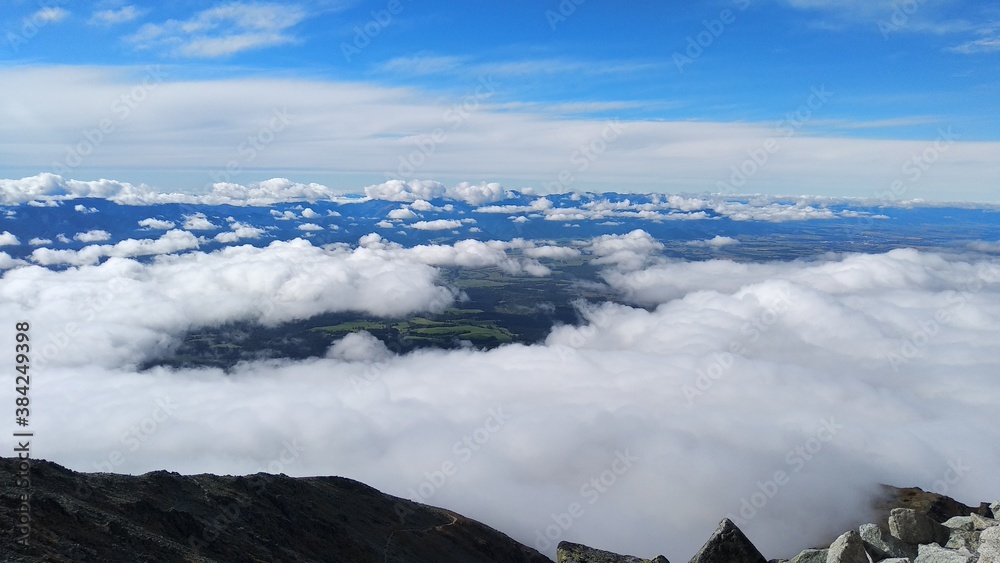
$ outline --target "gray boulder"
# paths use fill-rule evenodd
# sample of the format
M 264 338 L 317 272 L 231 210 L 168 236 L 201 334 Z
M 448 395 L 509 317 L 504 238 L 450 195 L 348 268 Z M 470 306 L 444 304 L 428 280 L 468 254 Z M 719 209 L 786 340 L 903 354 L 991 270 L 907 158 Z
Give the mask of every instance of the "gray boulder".
M 955 530 L 966 530 L 970 531 L 975 530 L 975 525 L 971 516 L 957 516 L 949 519 L 943 523 L 944 526 Z
M 915 563 L 973 563 L 976 559 L 970 554 L 944 548 L 935 543 L 927 545 L 920 545 L 917 558 L 915 559 Z
M 981 516 L 978 514 L 973 513 L 970 516 L 975 529 L 980 531 L 984 530 L 988 528 L 997 526 L 1000 522 L 994 519 Z
M 912 558 L 891 558 L 882 560 L 881 563 L 912 563 Z
M 994 518 L 1000 520 L 1000 501 L 998 501 L 991 504 L 990 507 L 993 514 Z
M 991 527 L 980 534 L 980 544 L 977 551 L 979 558 L 979 563 L 1000 563 L 1000 527 Z
M 875 562 L 890 558 L 903 558 L 912 559 L 916 557 L 917 549 L 895 537 L 885 533 L 876 524 L 864 524 L 859 529 L 860 535 L 865 545 L 866 550 Z
M 980 532 L 975 530 L 953 529 L 948 541 L 944 547 L 957 550 L 963 548 L 972 551 L 976 550 L 980 542 Z
M 827 559 L 828 549 L 808 549 L 803 551 L 790 560 L 789 563 L 826 563 Z
M 827 556 L 826 563 L 871 563 L 871 559 L 865 551 L 865 545 L 858 532 L 851 530 L 837 538 L 830 547 Z
M 726 518 L 720 524 L 716 530 L 695 556 L 688 563 L 767 563 L 767 559 L 763 557 L 754 545 L 732 521 Z
M 611 552 L 593 548 L 580 544 L 563 541 L 557 545 L 557 563 L 670 563 L 667 559 L 661 555 L 652 560 L 626 555 L 621 555 Z
M 950 535 L 950 529 L 943 526 L 930 518 L 911 509 L 895 508 L 891 511 L 888 523 L 891 535 L 904 542 L 912 545 L 929 544 L 933 543 L 946 544 Z

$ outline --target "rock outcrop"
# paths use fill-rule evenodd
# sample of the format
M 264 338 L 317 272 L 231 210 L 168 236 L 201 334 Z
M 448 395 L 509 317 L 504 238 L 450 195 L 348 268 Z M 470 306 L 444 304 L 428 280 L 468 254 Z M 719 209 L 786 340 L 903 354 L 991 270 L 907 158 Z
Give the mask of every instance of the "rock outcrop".
M 699 552 L 688 563 L 768 563 L 754 545 L 730 519 L 725 518 Z
M 661 555 L 651 560 L 628 555 L 621 555 L 611 552 L 593 548 L 580 544 L 564 541 L 557 546 L 557 563 L 670 563 L 667 559 Z

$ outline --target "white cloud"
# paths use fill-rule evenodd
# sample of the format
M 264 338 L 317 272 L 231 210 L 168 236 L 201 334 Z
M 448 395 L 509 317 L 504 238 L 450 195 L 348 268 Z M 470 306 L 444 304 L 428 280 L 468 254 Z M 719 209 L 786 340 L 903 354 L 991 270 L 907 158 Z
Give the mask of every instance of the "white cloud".
M 488 352 L 427 350 L 396 357 L 363 333 L 349 336 L 332 345 L 327 358 L 244 363 L 227 375 L 218 370 L 156 369 L 137 375 L 131 365 L 170 345 L 184 328 L 238 319 L 283 320 L 339 308 L 395 305 L 393 312 L 418 310 L 440 295 L 435 272 L 372 235 L 358 249 L 322 250 L 302 241 L 162 258 L 148 265 L 126 260 L 57 272 L 31 266 L 6 272 L 0 283 L 2 317 L 36 319 L 38 334 L 62 334 L 68 322 L 85 323 L 46 365 L 47 384 L 32 388 L 39 402 L 52 406 L 33 416 L 33 427 L 49 436 L 35 453 L 77 470 L 98 471 L 129 428 L 150 415 L 158 397 L 169 397 L 177 408 L 142 445 L 112 469 L 123 474 L 165 469 L 188 473 L 254 473 L 293 439 L 304 449 L 282 472 L 294 475 L 343 475 L 386 491 L 475 517 L 529 545 L 574 501 L 586 511 L 559 539 L 578 540 L 617 551 L 689 559 L 726 513 L 738 515 L 742 504 L 779 470 L 790 477 L 742 528 L 768 557 L 788 557 L 856 525 L 880 482 L 933 489 L 954 462 L 970 469 L 946 491 L 967 504 L 998 497 L 994 472 L 1000 463 L 999 429 L 993 422 L 1000 397 L 996 344 L 1000 326 L 1000 263 L 913 250 L 749 265 L 730 261 L 676 263 L 665 273 L 652 266 L 646 288 L 670 280 L 679 291 L 643 308 L 603 303 L 583 308 L 586 324 L 555 328 L 544 344 L 505 346 Z M 591 504 L 581 489 L 627 451 L 632 465 Z M 427 498 L 415 496 L 429 474 L 450 460 L 459 469 Z M 473 451 L 461 445 L 491 418 L 502 413 L 503 424 Z M 912 349 L 894 371 L 890 359 L 909 343 Z M 834 435 L 817 433 L 832 421 Z
M 327 352 L 325 357 L 350 362 L 386 360 L 393 354 L 383 342 L 366 331 L 351 332 L 334 343 Z
M 417 214 L 413 212 L 410 208 L 406 207 L 401 207 L 390 211 L 387 216 L 389 219 L 398 220 L 407 220 L 412 219 L 417 217 Z
M 284 45 L 298 42 L 297 38 L 289 33 L 290 29 L 305 19 L 307 15 L 300 6 L 279 4 L 233 2 L 228 4 L 206 9 L 187 21 L 169 20 L 160 24 L 147 24 L 126 39 L 139 49 L 158 48 L 169 49 L 172 54 L 192 58 L 218 58 L 230 56 L 244 51 Z
M 438 270 L 414 259 L 402 259 L 397 250 L 368 248 L 323 250 L 299 239 L 258 248 L 247 245 L 226 247 L 213 253 L 192 252 L 160 257 L 147 265 L 124 257 L 169 253 L 196 247 L 199 241 L 188 231 L 173 230 L 156 240 L 127 240 L 114 245 L 89 246 L 79 251 L 35 249 L 31 260 L 45 265 L 66 264 L 81 266 L 58 272 L 39 267 L 20 268 L 0 278 L 0 292 L 11 290 L 17 295 L 0 303 L 2 314 L 35 319 L 40 332 L 59 333 L 67 320 L 78 319 L 82 311 L 98 307 L 100 320 L 49 360 L 54 363 L 92 362 L 107 365 L 138 362 L 173 345 L 173 338 L 189 328 L 250 319 L 272 324 L 334 311 L 356 311 L 379 316 L 407 315 L 416 312 L 442 310 L 454 301 L 453 291 L 436 284 Z M 112 258 L 93 266 L 102 257 Z
M 970 41 L 949 49 L 950 51 L 963 54 L 969 54 L 988 53 L 1000 51 L 1000 37 L 996 36 L 986 36 Z
M 427 201 L 422 199 L 415 199 L 409 206 L 411 209 L 422 212 L 435 211 L 439 211 L 442 209 L 433 205 Z
M 311 232 L 324 230 L 322 226 L 311 223 L 306 223 L 297 226 L 297 229 L 303 231 L 309 231 Z
M 95 25 L 111 26 L 131 22 L 143 16 L 147 11 L 138 9 L 133 5 L 127 5 L 116 10 L 112 9 L 94 11 L 88 23 Z
M 219 228 L 211 222 L 204 213 L 198 212 L 190 215 L 184 215 L 185 221 L 183 227 L 184 230 L 214 230 Z
M 37 237 L 33 238 L 29 241 L 29 245 L 34 246 L 39 246 L 48 245 L 54 242 L 50 239 Z
M 457 200 L 462 201 L 474 206 L 480 206 L 486 203 L 499 201 L 507 197 L 508 194 L 501 184 L 497 183 L 489 183 L 471 184 L 467 182 L 463 182 L 447 190 L 447 197 Z
M 233 221 L 230 225 L 231 231 L 217 234 L 214 238 L 215 241 L 222 243 L 231 243 L 236 242 L 242 239 L 258 239 L 267 231 L 241 222 Z
M 52 24 L 61 22 L 71 15 L 69 11 L 58 7 L 47 7 L 41 9 L 31 16 L 31 19 L 36 22 L 47 24 Z
M 0 235 L 0 246 L 11 246 L 20 244 L 16 236 L 8 231 L 3 231 Z
M 258 133 L 284 107 L 294 118 L 254 160 L 254 167 L 328 176 L 350 164 L 359 185 L 379 181 L 400 155 L 412 150 L 412 131 L 434 131 L 449 105 L 435 94 L 410 88 L 382 88 L 370 85 L 299 79 L 258 80 L 254 78 L 183 80 L 166 76 L 129 117 L 130 127 L 117 129 L 87 160 L 87 171 L 141 167 L 162 170 L 162 156 L 179 144 L 189 148 L 160 173 L 163 181 L 180 183 L 181 170 L 210 172 L 233 157 L 234 143 Z M 625 122 L 622 139 L 577 177 L 573 188 L 586 189 L 615 186 L 624 191 L 727 191 L 719 188 L 747 158 L 747 150 L 777 136 L 773 123 L 665 122 Z M 434 155 L 434 177 L 444 179 L 493 178 L 543 188 L 552 177 L 552 162 L 563 162 L 581 142 L 600 135 L 606 124 L 598 119 L 563 119 L 537 112 L 482 107 L 460 130 L 449 133 L 449 142 L 439 144 Z M 44 120 L 17 115 L 0 123 L 0 138 L 31 137 L 32 143 L 5 143 L 3 150 L 24 167 L 53 170 L 52 155 L 65 154 L 66 141 L 108 116 L 107 104 L 143 81 L 142 69 L 32 66 L 0 69 L 0 82 L 20 85 L 0 92 L 0 107 L 47 107 Z M 781 194 L 820 193 L 873 197 L 900 179 L 899 165 L 933 146 L 936 134 L 917 140 L 901 140 L 823 137 L 814 128 L 791 137 L 781 137 L 781 158 L 771 160 L 739 189 L 743 192 Z M 959 137 L 914 184 L 907 185 L 906 198 L 995 202 L 997 194 L 984 188 L 998 175 L 997 142 L 969 142 Z M 134 189 L 118 196 L 155 203 L 146 192 Z M 194 196 L 173 196 L 175 203 L 190 203 Z M 68 175 L 69 166 L 54 168 Z
M 157 239 L 125 239 L 113 245 L 90 245 L 78 250 L 54 250 L 46 248 L 38 248 L 31 253 L 31 260 L 42 265 L 51 265 L 66 264 L 78 266 L 95 264 L 108 257 L 132 257 L 165 254 L 196 248 L 200 245 L 198 239 L 189 232 L 180 230 L 172 230 L 166 232 Z
M 572 247 L 564 246 L 543 245 L 539 246 L 526 248 L 522 251 L 524 255 L 534 259 L 543 258 L 561 260 L 571 259 L 580 256 L 580 251 Z
M 78 241 L 86 243 L 100 242 L 108 240 L 112 237 L 109 232 L 102 230 L 90 230 L 92 231 L 82 232 L 75 234 L 73 238 Z
M 99 211 L 94 207 L 88 208 L 82 204 L 78 204 L 74 206 L 74 210 L 78 212 L 87 214 L 92 213 L 96 213 Z
M 21 265 L 22 261 L 15 259 L 8 254 L 4 252 L 0 252 L 0 270 L 4 270 L 13 268 Z
M 433 231 L 434 230 L 445 230 L 456 229 L 462 226 L 462 222 L 458 220 L 446 219 L 436 219 L 438 220 L 423 221 L 419 221 L 409 225 L 412 229 Z
M 389 180 L 384 183 L 365 187 L 364 192 L 367 197 L 374 199 L 389 201 L 410 202 L 440 198 L 445 196 L 446 190 L 443 184 L 433 181 L 412 180 L 408 181 L 396 180 Z
M 146 218 L 138 222 L 139 226 L 151 229 L 166 230 L 173 229 L 175 226 L 175 222 L 153 218 Z
M 317 212 L 314 211 L 310 208 L 306 208 L 301 211 L 301 216 L 306 219 L 314 219 L 320 216 Z
M 597 257 L 591 261 L 595 264 L 612 265 L 627 270 L 634 270 L 642 267 L 649 261 L 652 256 L 664 248 L 664 245 L 643 230 L 637 229 L 623 235 L 602 235 L 591 240 L 585 250 Z
M 689 242 L 685 244 L 692 246 L 705 246 L 717 248 L 719 247 L 735 245 L 739 244 L 739 240 L 727 236 L 717 235 L 711 239 Z

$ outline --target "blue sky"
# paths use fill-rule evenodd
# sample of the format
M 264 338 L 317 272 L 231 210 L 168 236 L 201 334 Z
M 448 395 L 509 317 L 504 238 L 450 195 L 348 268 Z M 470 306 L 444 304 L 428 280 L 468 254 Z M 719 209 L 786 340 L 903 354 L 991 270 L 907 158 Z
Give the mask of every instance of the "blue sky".
M 997 103 L 1000 92 L 1000 7 L 986 1 L 758 0 L 616 3 L 594 0 L 417 3 L 412 1 L 176 2 L 172 4 L 44 0 L 7 2 L 0 24 L 0 79 L 4 81 L 1 176 L 11 178 L 51 171 L 82 179 L 106 177 L 188 191 L 204 190 L 207 177 L 245 183 L 281 176 L 353 190 L 390 177 L 503 182 L 511 187 L 555 191 L 572 189 L 841 195 L 956 200 L 996 200 L 1000 155 Z M 280 131 L 265 131 L 276 108 L 297 116 Z M 625 124 L 623 134 L 597 141 L 614 119 Z M 769 138 L 779 140 L 777 148 L 750 164 Z M 104 118 L 113 121 L 107 135 L 89 135 Z M 260 136 L 250 152 L 243 141 Z

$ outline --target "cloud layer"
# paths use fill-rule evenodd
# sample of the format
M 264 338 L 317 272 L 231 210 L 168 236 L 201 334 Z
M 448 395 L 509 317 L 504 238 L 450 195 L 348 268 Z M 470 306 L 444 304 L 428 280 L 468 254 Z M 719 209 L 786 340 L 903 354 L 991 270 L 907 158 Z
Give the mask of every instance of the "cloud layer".
M 731 513 L 768 556 L 787 556 L 851 525 L 876 482 L 939 489 L 968 503 L 1000 497 L 992 472 L 1000 463 L 1000 430 L 992 423 L 1000 396 L 996 339 L 1000 329 L 1000 263 L 912 249 L 802 261 L 749 264 L 729 261 L 673 262 L 656 258 L 657 244 L 641 231 L 579 245 L 630 304 L 581 303 L 584 325 L 555 327 L 544 344 L 506 346 L 490 351 L 419 351 L 400 357 L 364 333 L 334 343 L 326 358 L 242 364 L 232 371 L 162 369 L 136 374 L 133 365 L 173 345 L 182 330 L 239 318 L 274 323 L 332 310 L 359 310 L 378 315 L 401 315 L 450 305 L 456 294 L 438 281 L 436 265 L 524 269 L 533 257 L 572 253 L 520 241 L 401 248 L 371 234 L 354 247 L 319 248 L 301 241 L 163 257 L 146 266 L 124 258 L 57 272 L 34 266 L 13 269 L 0 280 L 0 307 L 5 318 L 30 319 L 39 345 L 38 371 L 47 383 L 33 388 L 40 455 L 81 470 L 219 472 L 279 471 L 294 475 L 337 474 L 359 479 L 388 492 L 461 511 L 551 554 L 558 539 L 585 541 L 607 549 L 688 559 L 723 516 Z M 565 528 L 553 527 L 574 502 L 585 510 Z M 293 441 L 303 451 L 288 464 L 277 460 Z M 163 400 L 172 406 L 165 421 L 152 421 L 152 413 Z M 459 469 L 442 479 L 438 473 L 447 461 Z M 520 248 L 527 258 L 507 254 Z

